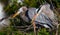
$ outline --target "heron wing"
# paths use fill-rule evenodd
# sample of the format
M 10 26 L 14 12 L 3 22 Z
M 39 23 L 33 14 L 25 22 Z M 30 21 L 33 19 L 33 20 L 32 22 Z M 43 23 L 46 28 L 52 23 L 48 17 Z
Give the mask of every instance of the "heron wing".
M 39 14 L 35 20 L 35 21 L 40 22 L 35 24 L 39 24 L 48 28 L 50 27 L 48 27 L 49 25 L 52 29 L 53 27 L 52 21 L 48 18 L 49 17 L 42 13 L 40 14 Z M 37 14 L 36 8 L 30 8 L 28 14 L 31 19 L 32 19 L 35 14 Z

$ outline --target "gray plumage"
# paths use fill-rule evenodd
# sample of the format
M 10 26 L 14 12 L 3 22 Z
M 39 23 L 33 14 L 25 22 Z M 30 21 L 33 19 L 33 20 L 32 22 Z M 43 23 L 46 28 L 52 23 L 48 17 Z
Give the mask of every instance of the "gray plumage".
M 4 4 L 0 3 L 0 19 L 5 18 L 7 16 L 3 9 L 4 8 Z M 0 22 L 0 30 L 5 27 L 9 26 L 10 22 L 8 19 L 6 19 Z
M 36 21 L 36 24 L 38 24 L 43 26 L 47 28 L 50 28 L 49 26 L 51 26 L 52 28 L 54 28 L 51 21 L 48 16 L 46 15 L 43 12 L 38 15 L 38 17 L 36 18 L 35 22 Z M 29 9 L 28 14 L 29 16 L 32 19 L 35 14 L 37 14 L 37 12 L 35 8 L 31 8 Z M 48 26 L 48 25 L 50 25 Z

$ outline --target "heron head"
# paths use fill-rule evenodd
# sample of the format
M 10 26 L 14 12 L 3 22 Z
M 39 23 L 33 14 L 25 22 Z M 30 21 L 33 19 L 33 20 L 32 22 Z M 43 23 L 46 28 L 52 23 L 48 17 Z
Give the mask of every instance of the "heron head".
M 17 16 L 17 15 L 21 13 L 25 13 L 28 9 L 26 6 L 22 6 L 17 12 L 17 14 L 16 12 L 13 16 L 13 18 Z
M 21 7 L 22 9 L 21 8 L 22 12 L 26 12 L 28 10 L 26 6 Z

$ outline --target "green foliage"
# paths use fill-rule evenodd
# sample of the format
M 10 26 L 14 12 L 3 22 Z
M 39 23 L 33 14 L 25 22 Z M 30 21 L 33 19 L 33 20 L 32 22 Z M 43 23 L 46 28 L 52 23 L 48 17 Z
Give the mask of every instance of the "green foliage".
M 34 35 L 34 32 L 33 31 L 28 33 L 23 32 L 18 30 L 13 30 L 15 29 L 11 26 L 10 26 L 6 28 L 1 31 L 0 30 L 0 35 L 25 35 L 23 34 L 30 35 Z M 48 33 L 45 28 L 41 29 L 40 30 L 40 31 L 36 33 L 39 35 L 49 35 L 49 31 Z
M 24 4 L 26 4 L 28 6 L 32 7 L 36 7 L 37 3 L 36 5 L 37 0 L 24 0 Z M 33 2 L 33 3 L 32 4 L 32 2 Z
M 41 5 L 39 4 L 44 4 L 45 0 L 24 0 L 24 5 L 31 7 L 39 7 Z

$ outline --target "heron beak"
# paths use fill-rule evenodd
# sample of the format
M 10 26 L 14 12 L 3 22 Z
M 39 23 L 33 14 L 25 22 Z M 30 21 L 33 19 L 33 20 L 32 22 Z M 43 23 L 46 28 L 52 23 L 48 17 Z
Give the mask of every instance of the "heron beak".
M 20 14 L 18 12 L 16 13 L 11 17 L 14 18 L 18 15 Z

